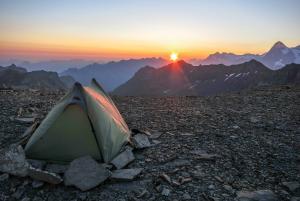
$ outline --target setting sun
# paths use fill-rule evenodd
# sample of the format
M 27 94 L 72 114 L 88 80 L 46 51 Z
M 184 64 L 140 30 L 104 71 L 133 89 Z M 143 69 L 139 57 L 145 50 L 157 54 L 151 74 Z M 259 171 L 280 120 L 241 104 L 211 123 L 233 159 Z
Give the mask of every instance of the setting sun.
M 175 62 L 178 58 L 178 53 L 172 52 L 170 55 L 170 60 Z

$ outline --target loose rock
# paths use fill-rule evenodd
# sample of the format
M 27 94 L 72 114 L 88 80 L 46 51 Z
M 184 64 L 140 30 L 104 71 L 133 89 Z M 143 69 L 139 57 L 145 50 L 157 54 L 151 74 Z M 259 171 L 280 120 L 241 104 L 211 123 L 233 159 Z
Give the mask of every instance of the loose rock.
M 143 168 L 138 168 L 134 169 L 124 169 L 116 170 L 112 172 L 111 178 L 117 180 L 122 180 L 127 181 L 132 180 L 138 175 L 142 172 Z
M 134 144 L 135 148 L 139 149 L 146 148 L 151 146 L 151 144 L 148 138 L 145 134 L 137 134 L 133 136 L 132 139 L 132 140 Z
M 70 186 L 74 186 L 78 188 L 83 191 L 85 191 L 93 188 L 97 186 L 103 182 L 109 177 L 111 173 L 106 168 L 99 164 L 90 156 L 86 156 L 79 158 L 72 161 L 68 169 L 65 173 L 64 180 L 65 185 Z
M 11 146 L 10 146 L 9 150 L 3 154 L 0 155 L 0 172 L 3 172 L 7 173 L 17 176 L 25 177 L 26 175 L 27 177 L 29 165 L 27 161 L 26 160 L 24 151 L 22 147 L 20 146 L 13 145 Z
M 43 181 L 52 184 L 58 184 L 62 182 L 63 181 L 61 177 L 58 175 L 54 173 L 49 172 L 34 168 L 35 167 L 31 167 L 30 166 L 28 175 L 32 178 L 36 180 Z
M 1 175 L 0 176 L 0 182 L 7 180 L 9 178 L 9 174 L 5 173 Z
M 117 169 L 120 169 L 124 167 L 135 159 L 135 158 L 131 150 L 129 149 L 127 149 L 121 153 L 114 158 L 111 162 Z
M 286 187 L 290 192 L 295 193 L 298 189 L 300 192 L 300 186 L 299 182 L 295 181 L 290 181 L 292 182 L 282 182 L 282 185 Z
M 68 165 L 54 164 L 47 164 L 45 170 L 51 172 L 58 174 L 62 174 L 66 172 L 68 168 Z
M 30 165 L 35 168 L 40 169 L 41 169 L 41 170 L 45 167 L 46 163 L 45 161 L 39 160 L 27 159 L 29 160 L 27 160 Z
M 240 201 L 278 201 L 278 200 L 275 194 L 270 190 L 260 190 L 256 191 L 252 191 L 254 192 L 246 191 L 241 191 L 237 192 L 237 200 Z

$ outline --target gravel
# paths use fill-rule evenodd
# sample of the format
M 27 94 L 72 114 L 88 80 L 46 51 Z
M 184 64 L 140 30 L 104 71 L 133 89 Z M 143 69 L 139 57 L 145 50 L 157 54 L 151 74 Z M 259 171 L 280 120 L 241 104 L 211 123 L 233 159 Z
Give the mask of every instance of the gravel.
M 103 184 L 85 193 L 73 187 L 66 187 L 62 184 L 55 186 L 46 183 L 38 188 L 33 188 L 31 179 L 12 176 L 0 182 L 0 200 L 20 200 L 24 199 L 39 200 L 181 200 L 222 200 L 229 201 L 237 199 L 237 192 L 256 192 L 262 190 L 274 193 L 278 199 L 284 201 L 297 199 L 298 195 L 287 189 L 282 182 L 300 181 L 299 169 L 300 165 L 300 86 L 280 86 L 276 87 L 263 87 L 244 91 L 240 93 L 230 93 L 217 96 L 205 97 L 113 97 L 117 106 L 131 129 L 139 129 L 156 135 L 149 140 L 155 145 L 148 148 L 134 151 L 136 158 L 127 168 L 143 168 L 143 172 L 134 181 L 124 182 L 107 181 Z M 23 133 L 29 125 L 11 119 L 15 117 L 27 117 L 34 113 L 36 118 L 40 120 L 44 117 L 58 100 L 63 96 L 63 92 L 20 91 L 0 92 L 0 149 L 6 148 L 13 143 L 20 142 Z M 203 154 L 214 156 L 212 160 L 203 160 Z M 169 177 L 168 181 L 161 176 L 163 173 Z M 161 143 L 153 143 L 153 139 Z

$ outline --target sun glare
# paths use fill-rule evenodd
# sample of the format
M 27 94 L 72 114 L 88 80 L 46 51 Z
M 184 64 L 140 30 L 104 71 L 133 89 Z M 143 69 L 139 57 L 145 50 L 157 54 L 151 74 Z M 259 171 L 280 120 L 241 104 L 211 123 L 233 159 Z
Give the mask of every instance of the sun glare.
M 170 60 L 174 62 L 178 59 L 178 53 L 174 52 L 173 51 L 170 55 Z

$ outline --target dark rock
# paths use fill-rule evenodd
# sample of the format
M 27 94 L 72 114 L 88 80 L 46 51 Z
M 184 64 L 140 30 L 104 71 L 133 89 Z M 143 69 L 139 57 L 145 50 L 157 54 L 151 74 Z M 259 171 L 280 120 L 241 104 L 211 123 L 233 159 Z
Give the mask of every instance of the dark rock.
M 126 149 L 126 150 L 122 152 L 114 158 L 111 162 L 117 169 L 120 169 L 124 167 L 135 159 L 135 158 L 131 150 L 130 149 Z
M 237 192 L 237 200 L 240 201 L 278 201 L 277 196 L 270 190 L 259 190 L 257 191 L 252 191 L 254 192 L 246 191 L 241 191 Z
M 33 123 L 30 127 L 28 127 L 22 135 L 22 138 L 30 137 L 37 127 L 38 126 L 38 122 Z
M 28 175 L 33 179 L 46 182 L 52 184 L 58 184 L 62 182 L 63 181 L 61 177 L 58 175 L 54 173 L 49 172 L 34 168 L 35 167 L 31 167 L 30 166 Z
M 8 173 L 13 175 L 18 176 L 24 177 L 28 175 L 28 171 L 29 165 L 25 157 L 25 153 L 22 147 L 20 146 L 12 145 L 5 153 L 1 153 L 0 158 L 0 172 L 3 172 Z
M 185 193 L 183 195 L 183 200 L 189 200 L 193 198 L 189 195 L 191 194 Z
M 292 182 L 282 182 L 282 185 L 286 187 L 290 192 L 295 193 L 298 189 L 300 192 L 300 186 L 299 182 L 295 181 L 290 181 Z
M 33 188 L 39 188 L 43 186 L 44 184 L 44 182 L 35 180 L 33 180 L 32 185 Z
M 72 161 L 68 169 L 65 173 L 64 180 L 65 185 L 67 186 L 71 186 L 71 185 L 76 187 L 83 191 L 85 191 L 93 188 L 97 186 L 103 182 L 109 177 L 111 173 L 106 168 L 99 164 L 90 156 L 85 156 L 80 158 L 79 158 Z
M 135 148 L 139 149 L 146 148 L 151 146 L 151 144 L 148 138 L 145 134 L 137 134 L 132 137 L 132 141 L 135 147 Z
M 0 182 L 7 180 L 9 178 L 9 174 L 5 173 L 3 174 L 1 174 L 0 177 Z
M 56 164 L 47 164 L 45 170 L 51 172 L 58 174 L 62 174 L 66 172 L 68 168 L 68 165 Z
M 164 196 L 169 196 L 171 192 L 168 188 L 164 187 L 163 188 L 161 194 Z
M 152 133 L 150 137 L 149 135 L 149 138 L 154 139 L 158 139 L 162 134 L 162 132 L 161 132 L 155 131 L 157 132 Z
M 14 118 L 14 120 L 19 122 L 22 123 L 27 123 L 25 124 L 29 123 L 33 123 L 35 120 L 35 118 L 33 117 L 25 117 L 21 118 L 17 117 L 18 118 Z
M 27 159 L 29 160 L 27 160 L 29 164 L 33 167 L 37 169 L 41 169 L 41 170 L 45 167 L 46 163 L 45 161 L 39 160 Z
M 138 175 L 142 172 L 143 168 L 137 168 L 133 169 L 124 169 L 116 170 L 112 172 L 111 178 L 117 180 L 123 180 L 127 181 L 132 180 Z

